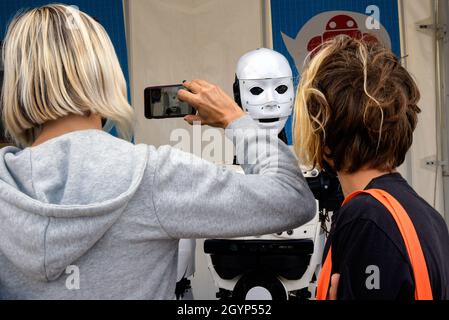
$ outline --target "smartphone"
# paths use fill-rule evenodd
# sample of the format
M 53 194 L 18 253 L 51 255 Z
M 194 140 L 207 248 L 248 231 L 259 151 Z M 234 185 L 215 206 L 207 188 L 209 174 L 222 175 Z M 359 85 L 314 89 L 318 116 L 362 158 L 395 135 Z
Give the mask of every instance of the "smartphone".
M 148 119 L 154 119 L 175 118 L 184 117 L 187 115 L 191 115 L 196 114 L 196 110 L 185 102 L 180 101 L 177 97 L 177 94 L 180 89 L 185 89 L 182 84 L 177 85 L 173 85 L 149 87 L 145 89 L 144 95 L 145 95 L 144 103 L 145 107 L 145 117 Z

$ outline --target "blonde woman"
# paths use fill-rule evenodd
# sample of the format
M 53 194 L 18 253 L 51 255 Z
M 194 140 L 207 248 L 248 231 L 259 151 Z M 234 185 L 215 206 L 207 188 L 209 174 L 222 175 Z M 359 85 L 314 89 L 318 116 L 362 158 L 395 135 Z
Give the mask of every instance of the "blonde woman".
M 247 175 L 235 174 L 167 146 L 157 149 L 152 146 L 132 144 L 102 131 L 102 119 L 110 120 L 116 125 L 123 139 L 132 137 L 133 110 L 127 102 L 125 81 L 111 42 L 102 26 L 84 13 L 63 5 L 49 5 L 22 13 L 10 24 L 4 44 L 4 62 L 5 70 L 2 101 L 3 118 L 9 137 L 21 147 L 8 147 L 0 150 L 0 299 L 173 299 L 175 291 L 177 250 L 179 238 L 228 237 L 272 233 L 296 227 L 311 219 L 315 212 L 315 202 L 293 156 L 282 143 L 269 155 L 261 153 L 254 163 L 243 166 Z M 204 81 L 192 81 L 184 84 L 191 92 L 182 91 L 178 94 L 197 108 L 199 115 L 186 119 L 225 128 L 257 128 L 253 123 L 221 89 Z M 256 130 L 235 130 L 236 140 L 246 139 L 249 152 L 254 151 L 258 136 Z M 259 139 L 262 144 L 268 139 Z
M 425 299 L 449 299 L 449 237 L 447 227 L 440 214 L 422 199 L 407 183 L 395 169 L 403 163 L 406 153 L 411 146 L 419 112 L 418 103 L 420 94 L 415 82 L 392 52 L 377 42 L 353 39 L 344 35 L 325 43 L 311 60 L 303 73 L 297 96 L 295 122 L 295 148 L 303 163 L 320 167 L 329 167 L 337 172 L 346 200 L 340 210 L 333 215 L 331 232 L 327 245 L 323 268 L 318 287 L 318 299 L 398 299 L 402 300 Z

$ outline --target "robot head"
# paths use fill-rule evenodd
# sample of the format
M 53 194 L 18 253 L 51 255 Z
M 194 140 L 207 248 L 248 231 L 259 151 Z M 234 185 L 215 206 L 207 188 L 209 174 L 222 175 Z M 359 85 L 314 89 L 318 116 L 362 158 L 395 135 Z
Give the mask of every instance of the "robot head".
M 178 99 L 177 98 L 177 94 L 179 89 L 176 87 L 168 87 L 162 91 L 162 95 L 161 99 L 164 107 L 166 110 L 170 108 L 175 108 L 179 107 L 180 104 Z
M 239 60 L 236 71 L 236 81 L 234 85 L 234 92 L 236 100 L 241 106 L 258 124 L 261 128 L 268 129 L 275 129 L 279 132 L 281 132 L 293 110 L 294 98 L 294 88 L 291 68 L 286 58 L 279 53 L 269 49 L 261 48 L 243 55 Z

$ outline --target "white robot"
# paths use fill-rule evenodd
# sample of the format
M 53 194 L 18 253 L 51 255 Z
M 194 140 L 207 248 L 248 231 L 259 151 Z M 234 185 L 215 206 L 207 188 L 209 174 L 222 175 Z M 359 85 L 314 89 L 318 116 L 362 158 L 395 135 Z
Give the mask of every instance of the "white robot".
M 318 211 L 313 220 L 297 229 L 269 235 L 232 239 L 209 239 L 205 241 L 204 250 L 207 255 L 210 272 L 219 291 L 216 296 L 221 299 L 250 300 L 266 300 L 307 299 L 315 296 L 315 282 L 320 268 L 325 239 L 323 215 L 329 210 L 318 201 Z M 281 140 L 287 142 L 284 128 L 288 118 L 292 114 L 294 102 L 294 87 L 291 68 L 286 58 L 279 53 L 269 49 L 261 48 L 243 55 L 237 65 L 234 93 L 236 102 L 264 129 L 276 129 Z M 328 193 L 336 189 L 334 180 L 328 182 L 318 170 L 302 170 L 312 188 L 317 199 L 331 198 Z M 233 170 L 243 173 L 239 166 L 234 166 Z

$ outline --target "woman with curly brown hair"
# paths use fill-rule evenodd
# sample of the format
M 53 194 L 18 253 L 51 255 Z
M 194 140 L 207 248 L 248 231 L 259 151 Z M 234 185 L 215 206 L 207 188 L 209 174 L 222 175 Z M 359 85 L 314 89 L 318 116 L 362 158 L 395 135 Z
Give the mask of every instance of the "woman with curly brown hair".
M 337 173 L 346 198 L 342 207 L 334 215 L 318 289 L 318 299 L 449 299 L 449 239 L 447 227 L 439 213 L 435 210 L 412 189 L 396 170 L 404 161 L 406 153 L 412 144 L 413 134 L 420 110 L 417 104 L 420 98 L 419 90 L 412 78 L 392 52 L 378 42 L 341 36 L 326 43 L 316 52 L 303 73 L 297 96 L 295 120 L 295 150 L 303 163 L 322 168 L 330 167 Z

